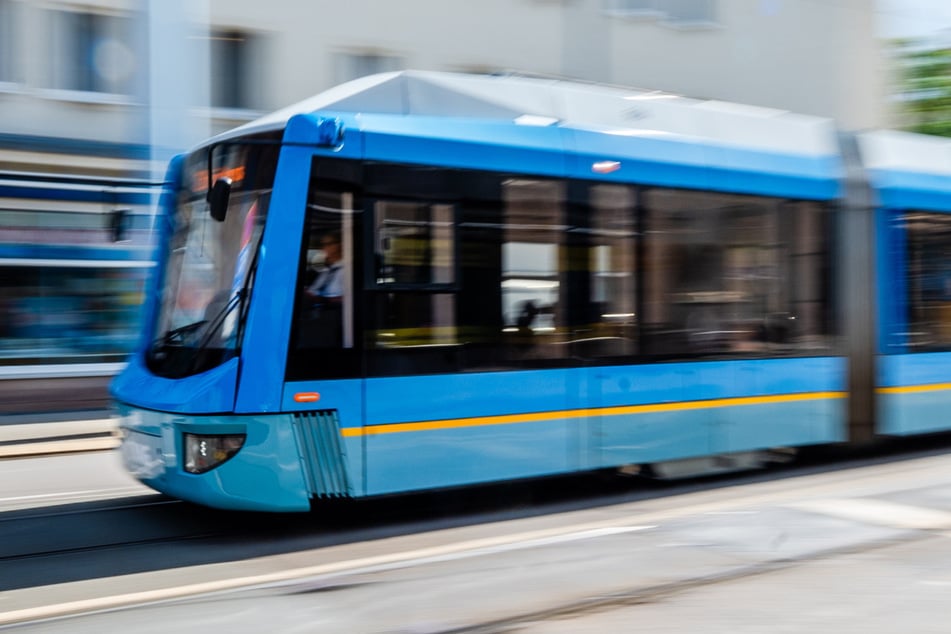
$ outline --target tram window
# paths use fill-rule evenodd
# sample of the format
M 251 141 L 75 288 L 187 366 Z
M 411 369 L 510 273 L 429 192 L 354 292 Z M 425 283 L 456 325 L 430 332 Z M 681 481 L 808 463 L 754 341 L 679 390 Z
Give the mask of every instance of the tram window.
M 773 199 L 702 192 L 653 189 L 645 192 L 646 227 L 645 248 L 643 343 L 646 352 L 656 355 L 782 355 L 806 353 L 828 346 L 824 276 L 827 253 L 822 208 L 812 203 L 786 202 Z
M 315 165 L 307 204 L 296 292 L 295 308 L 287 370 L 288 380 L 359 376 L 362 371 L 357 341 L 359 325 L 354 280 L 359 279 L 360 259 L 357 212 L 361 204 L 358 191 L 353 183 L 326 179 L 322 176 L 352 171 L 349 162 L 317 161 Z
M 796 318 L 797 347 L 804 350 L 828 348 L 831 344 L 829 340 L 832 332 L 829 268 L 828 214 L 820 203 L 801 201 L 782 202 L 780 213 L 787 223 L 793 225 L 785 233 L 790 236 L 791 279 L 790 296 L 791 312 Z
M 907 292 L 908 311 L 907 342 L 914 351 L 951 350 L 951 218 L 944 214 L 911 211 L 903 215 L 908 247 Z
M 373 324 L 367 335 L 368 339 L 366 348 L 369 374 L 376 376 L 384 376 L 452 372 L 458 370 L 460 341 L 457 328 L 456 297 L 454 293 L 438 293 L 401 291 L 373 293 L 371 297 L 369 321 Z
M 524 178 L 509 178 L 502 182 L 503 226 L 501 252 L 501 283 L 503 322 L 503 350 L 508 361 L 532 364 L 536 362 L 570 358 L 571 334 L 566 326 L 566 279 L 568 260 L 566 244 L 567 227 L 565 217 L 566 199 L 565 184 L 561 182 Z
M 377 286 L 413 285 L 417 286 L 448 285 L 455 282 L 455 228 L 454 209 L 453 205 L 381 200 L 374 203 L 374 242 L 376 273 L 374 280 Z
M 571 294 L 567 303 L 574 355 L 583 358 L 626 358 L 637 353 L 636 279 L 635 274 L 636 252 L 635 191 L 631 186 L 596 184 L 582 190 L 580 204 L 575 206 L 569 234 L 569 263 L 567 272 Z
M 461 370 L 486 371 L 563 365 L 571 359 L 571 336 L 566 324 L 568 245 L 566 218 L 566 187 L 565 182 L 485 173 L 466 175 L 463 188 L 466 194 L 460 206 L 459 287 L 459 338 L 465 344 L 459 361 Z

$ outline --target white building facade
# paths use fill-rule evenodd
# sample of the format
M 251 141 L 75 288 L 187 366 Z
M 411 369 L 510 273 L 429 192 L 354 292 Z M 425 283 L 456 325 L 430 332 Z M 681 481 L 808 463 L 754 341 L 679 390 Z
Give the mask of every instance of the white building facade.
M 786 0 L 483 0 L 477 3 L 460 0 L 350 0 L 346 2 L 286 0 L 37 0 L 0 0 L 0 160 L 5 168 L 58 165 L 57 171 L 118 173 L 132 160 L 147 158 L 156 123 L 148 108 L 177 86 L 186 99 L 181 116 L 199 121 L 191 135 L 199 138 L 302 99 L 348 79 L 375 72 L 407 68 L 488 72 L 514 71 L 572 77 L 789 110 L 834 118 L 844 128 L 863 129 L 888 125 L 883 48 L 876 37 L 873 4 L 863 0 L 823 3 Z M 169 16 L 168 6 L 186 10 L 190 24 L 154 25 Z M 96 160 L 70 160 L 69 155 L 90 156 Z

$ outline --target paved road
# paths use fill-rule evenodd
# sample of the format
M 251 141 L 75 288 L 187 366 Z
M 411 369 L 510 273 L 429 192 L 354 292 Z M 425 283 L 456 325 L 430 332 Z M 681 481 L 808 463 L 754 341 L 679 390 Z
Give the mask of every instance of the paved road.
M 435 530 L 264 557 L 236 558 L 210 565 L 171 569 L 5 592 L 0 599 L 0 623 L 127 607 L 24 626 L 24 632 L 131 631 L 332 632 L 673 632 L 947 632 L 951 613 L 946 597 L 951 580 L 951 456 L 940 455 L 705 489 L 582 510 Z

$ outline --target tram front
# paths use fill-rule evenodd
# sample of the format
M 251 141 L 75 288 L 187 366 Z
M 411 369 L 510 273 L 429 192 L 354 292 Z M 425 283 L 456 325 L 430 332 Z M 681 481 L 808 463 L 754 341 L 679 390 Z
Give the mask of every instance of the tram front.
M 146 302 L 143 341 L 111 388 L 120 417 L 121 455 L 128 471 L 152 488 L 175 497 L 211 506 L 257 510 L 303 510 L 310 507 L 297 469 L 276 464 L 275 456 L 285 453 L 279 446 L 294 441 L 276 433 L 265 416 L 237 416 L 234 412 L 241 367 L 241 351 L 281 145 L 279 135 L 257 135 L 209 145 L 171 162 L 168 188 L 161 203 L 158 269 Z

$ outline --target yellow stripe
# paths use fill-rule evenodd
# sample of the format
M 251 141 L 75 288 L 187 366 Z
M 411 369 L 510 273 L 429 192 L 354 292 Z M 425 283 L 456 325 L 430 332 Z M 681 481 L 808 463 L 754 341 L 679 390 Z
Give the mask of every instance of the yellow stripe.
M 469 427 L 525 423 L 582 418 L 596 416 L 609 416 L 694 410 L 699 409 L 796 402 L 802 401 L 845 398 L 847 394 L 843 392 L 817 392 L 768 396 L 748 397 L 665 403 L 556 411 L 429 421 L 372 425 L 365 427 L 342 428 L 341 433 L 344 437 L 355 437 L 407 432 L 441 430 Z
M 940 383 L 936 384 L 930 384 L 877 388 L 876 392 L 883 394 L 892 394 L 913 393 L 946 390 L 951 390 L 951 383 Z

